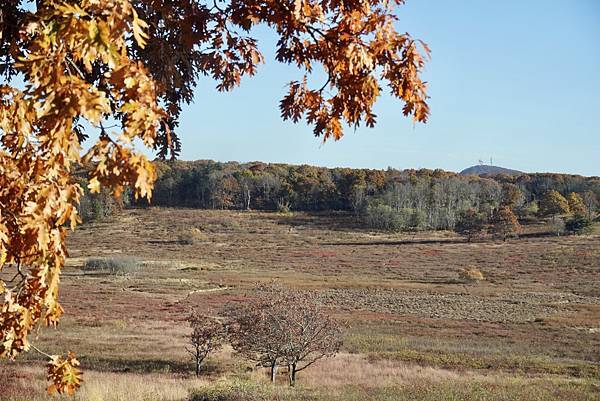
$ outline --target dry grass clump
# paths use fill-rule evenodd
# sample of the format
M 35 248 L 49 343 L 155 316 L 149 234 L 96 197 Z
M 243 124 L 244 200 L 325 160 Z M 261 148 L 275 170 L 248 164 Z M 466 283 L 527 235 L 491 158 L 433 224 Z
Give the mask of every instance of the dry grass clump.
M 470 267 L 468 268 L 464 268 L 460 269 L 458 273 L 459 279 L 465 282 L 474 283 L 479 282 L 485 280 L 483 273 L 478 269 L 474 267 Z
M 448 370 L 403 363 L 399 361 L 387 360 L 382 359 L 374 361 L 369 360 L 365 355 L 349 354 L 341 354 L 333 358 L 318 362 L 312 369 L 308 369 L 301 380 L 303 385 L 316 388 L 323 387 L 343 387 L 351 385 L 358 385 L 368 387 L 387 387 L 411 383 L 415 381 L 425 381 L 436 382 L 448 380 L 464 380 L 471 379 L 475 376 L 467 371 L 459 373 Z
M 200 229 L 196 228 L 191 228 L 191 229 L 180 232 L 177 237 L 178 242 L 183 245 L 193 245 L 207 240 L 207 236 Z
M 140 260 L 134 256 L 120 255 L 119 256 L 103 257 L 93 257 L 89 258 L 84 262 L 83 269 L 87 271 L 102 272 L 108 272 L 112 274 L 128 274 L 137 271 L 140 266 Z

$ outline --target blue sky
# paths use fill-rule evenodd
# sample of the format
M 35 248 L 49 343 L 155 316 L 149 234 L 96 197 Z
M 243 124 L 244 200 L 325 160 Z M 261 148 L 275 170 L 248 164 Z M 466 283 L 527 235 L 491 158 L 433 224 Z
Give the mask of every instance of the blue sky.
M 212 81 L 202 81 L 197 90 L 195 103 L 185 108 L 179 130 L 183 143 L 182 160 L 202 159 L 279 162 L 332 166 L 383 168 L 440 168 L 457 171 L 492 157 L 495 164 L 530 172 L 561 172 L 600 176 L 600 0 L 543 0 L 471 1 L 408 0 L 406 5 L 399 8 L 399 29 L 424 40 L 432 49 L 432 58 L 424 75 L 430 86 L 432 116 L 429 123 L 414 125 L 402 116 L 400 103 L 388 97 L 382 97 L 376 108 L 380 123 L 373 129 L 348 130 L 341 141 L 322 144 L 307 125 L 281 121 L 277 104 L 285 91 L 285 83 L 301 76 L 295 69 L 273 61 L 273 36 L 266 30 L 257 31 L 267 60 L 256 77 L 245 80 L 240 88 L 226 94 L 216 93 Z

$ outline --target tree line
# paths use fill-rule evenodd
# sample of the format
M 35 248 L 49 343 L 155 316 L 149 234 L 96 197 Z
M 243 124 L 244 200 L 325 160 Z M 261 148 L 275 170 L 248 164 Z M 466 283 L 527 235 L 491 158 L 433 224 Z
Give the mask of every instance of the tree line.
M 600 199 L 600 178 L 565 174 L 544 173 L 509 175 L 466 176 L 438 169 L 400 170 L 389 168 L 385 170 L 318 167 L 305 165 L 271 164 L 259 162 L 245 163 L 202 161 L 155 161 L 158 175 L 151 204 L 155 206 L 218 209 L 279 211 L 345 211 L 353 213 L 368 227 L 391 230 L 456 229 L 469 211 L 475 211 L 482 220 L 490 222 L 501 206 L 508 206 L 521 221 L 551 215 L 544 208 L 544 197 L 553 190 L 565 199 L 572 193 L 581 200 L 589 220 L 594 218 Z M 136 201 L 126 193 L 122 202 L 139 206 L 149 204 L 144 200 Z M 94 206 L 104 212 L 113 206 Z

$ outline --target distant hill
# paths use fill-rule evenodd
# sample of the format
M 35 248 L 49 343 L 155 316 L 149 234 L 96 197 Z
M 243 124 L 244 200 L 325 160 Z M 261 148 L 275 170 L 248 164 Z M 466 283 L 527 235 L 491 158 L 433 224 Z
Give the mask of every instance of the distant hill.
M 475 165 L 465 169 L 460 172 L 461 175 L 478 175 L 493 174 L 497 174 L 518 175 L 523 173 L 523 172 L 498 166 L 486 165 Z

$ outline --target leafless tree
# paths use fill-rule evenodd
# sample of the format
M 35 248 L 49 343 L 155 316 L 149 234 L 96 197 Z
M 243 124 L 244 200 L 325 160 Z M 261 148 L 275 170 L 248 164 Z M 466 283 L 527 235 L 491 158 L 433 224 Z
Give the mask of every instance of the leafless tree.
M 340 324 L 327 314 L 315 293 L 298 291 L 290 291 L 282 295 L 282 301 L 287 307 L 281 321 L 285 342 L 282 361 L 288 368 L 289 385 L 293 386 L 296 381 L 297 373 L 307 368 L 322 358 L 333 357 L 338 352 L 341 345 L 341 335 Z
M 598 200 L 597 196 L 591 191 L 587 191 L 583 193 L 581 197 L 587 211 L 587 217 L 591 220 L 593 219 L 598 208 L 599 203 Z
M 228 313 L 230 318 L 229 331 L 229 338 L 232 346 L 237 353 L 255 362 L 260 366 L 269 367 L 271 380 L 275 381 L 278 365 L 283 355 L 284 340 L 280 319 L 282 305 L 278 303 L 279 286 L 259 287 L 259 297 L 238 307 L 230 307 Z
M 350 203 L 353 213 L 354 211 L 355 216 L 359 216 L 360 214 L 366 206 L 367 200 L 367 196 L 366 187 L 357 186 L 352 189 L 349 197 L 350 199 Z
M 216 319 L 202 314 L 197 311 L 193 311 L 187 319 L 192 329 L 189 339 L 189 346 L 185 349 L 193 356 L 195 363 L 195 372 L 198 377 L 200 375 L 201 367 L 208 354 L 220 348 L 225 338 L 225 331 L 222 323 Z
M 230 311 L 231 319 L 230 341 L 237 352 L 265 367 L 269 367 L 271 380 L 275 381 L 278 366 L 282 365 L 287 366 L 290 386 L 295 384 L 297 372 L 304 370 L 322 358 L 334 356 L 338 351 L 341 344 L 341 334 L 340 325 L 326 313 L 315 294 L 287 288 L 275 283 L 258 287 L 256 299 Z

